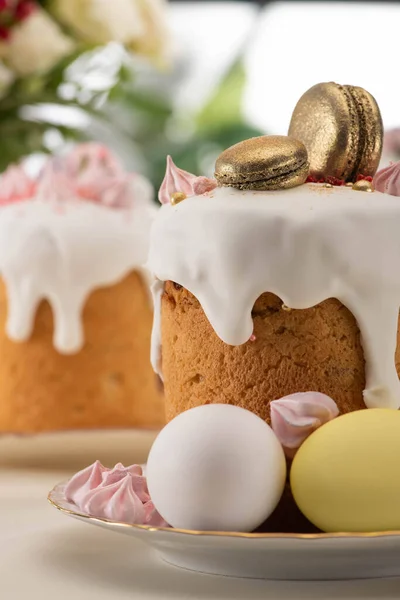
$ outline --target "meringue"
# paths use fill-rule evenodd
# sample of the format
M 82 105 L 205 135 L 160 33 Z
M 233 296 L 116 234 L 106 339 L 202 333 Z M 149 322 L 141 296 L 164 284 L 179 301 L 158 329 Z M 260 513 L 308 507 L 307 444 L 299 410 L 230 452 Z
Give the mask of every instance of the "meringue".
M 317 392 L 304 392 L 292 394 L 270 403 L 272 429 L 278 438 L 284 448 L 287 457 L 292 458 L 301 445 L 317 428 L 338 416 L 339 410 L 335 402 L 327 395 Z
M 198 195 L 202 195 L 213 190 L 217 187 L 217 181 L 203 176 L 196 176 L 188 172 L 177 167 L 169 155 L 167 158 L 167 167 L 165 176 L 159 191 L 158 197 L 161 204 L 169 204 L 172 195 L 179 192 L 184 194 L 188 197 Z
M 0 184 L 0 204 L 6 204 L 31 198 L 35 193 L 36 186 L 34 181 L 27 175 L 24 169 L 21 165 L 10 165 L 1 177 Z
M 88 492 L 98 487 L 103 482 L 103 474 L 107 469 L 97 460 L 93 464 L 75 474 L 69 481 L 65 489 L 65 495 L 68 501 L 71 501 L 78 505 L 80 504 L 80 499 Z
M 373 180 L 373 183 L 376 190 L 385 193 L 395 196 L 400 196 L 400 160 L 399 162 L 393 163 L 386 167 L 380 170 L 375 176 Z
M 168 525 L 156 510 L 148 492 L 147 483 L 140 466 L 136 465 L 125 467 L 119 462 L 112 470 L 105 467 L 97 461 L 90 466 L 74 475 L 65 487 L 65 496 L 68 501 L 74 503 L 80 510 L 93 516 L 121 522 L 162 527 L 168 527 Z

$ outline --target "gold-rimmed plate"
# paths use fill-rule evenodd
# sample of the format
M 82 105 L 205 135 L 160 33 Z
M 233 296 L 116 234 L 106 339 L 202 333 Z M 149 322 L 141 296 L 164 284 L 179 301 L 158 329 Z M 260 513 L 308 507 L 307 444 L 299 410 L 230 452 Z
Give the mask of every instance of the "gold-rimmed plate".
M 324 534 L 253 534 L 229 532 L 205 532 L 143 526 L 112 521 L 94 517 L 79 510 L 65 498 L 65 483 L 60 483 L 49 493 L 48 500 L 56 508 L 67 515 L 91 524 L 140 539 L 154 549 L 164 561 L 179 567 L 199 572 L 236 577 L 283 580 L 320 580 L 376 578 L 400 576 L 400 532 L 346 533 Z

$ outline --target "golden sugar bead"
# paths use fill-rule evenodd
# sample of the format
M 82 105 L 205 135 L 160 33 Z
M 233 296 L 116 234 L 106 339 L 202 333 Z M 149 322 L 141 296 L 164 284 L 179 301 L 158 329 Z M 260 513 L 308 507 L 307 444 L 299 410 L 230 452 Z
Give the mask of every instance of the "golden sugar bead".
M 187 198 L 187 196 L 185 193 L 181 192 L 176 192 L 171 195 L 170 201 L 172 205 L 176 205 Z
M 353 185 L 353 182 L 346 182 L 345 185 L 345 187 L 351 187 L 352 189 Z
M 352 189 L 356 191 L 371 192 L 375 191 L 372 182 L 365 180 L 361 180 L 352 184 Z
M 323 187 L 328 188 L 333 188 L 333 185 L 329 183 L 324 183 Z
M 282 308 L 283 311 L 287 312 L 291 312 L 292 309 L 285 304 L 283 303 L 281 308 Z

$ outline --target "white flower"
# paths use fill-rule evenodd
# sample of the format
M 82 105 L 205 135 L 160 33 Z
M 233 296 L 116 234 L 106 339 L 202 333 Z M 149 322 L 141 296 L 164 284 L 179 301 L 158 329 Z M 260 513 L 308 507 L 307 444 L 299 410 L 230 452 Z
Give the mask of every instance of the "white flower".
M 5 63 L 19 75 L 23 76 L 31 74 L 44 72 L 50 69 L 62 58 L 72 52 L 74 45 L 71 39 L 64 34 L 52 18 L 43 10 L 38 8 L 27 18 L 13 28 L 11 34 L 10 39 L 2 43 L 0 53 Z
M 119 42 L 135 52 L 160 61 L 166 61 L 169 48 L 169 37 L 166 24 L 166 0 L 54 0 L 55 12 L 60 19 L 86 41 L 97 44 L 103 44 L 113 41 Z

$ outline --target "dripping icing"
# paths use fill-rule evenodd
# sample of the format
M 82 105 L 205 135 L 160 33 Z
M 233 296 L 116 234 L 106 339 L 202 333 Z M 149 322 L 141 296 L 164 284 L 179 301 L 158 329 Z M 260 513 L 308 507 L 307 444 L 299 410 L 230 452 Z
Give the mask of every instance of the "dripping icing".
M 163 380 L 161 358 L 161 302 L 164 289 L 164 282 L 157 280 L 152 283 L 151 290 L 154 310 L 153 317 L 153 322 L 151 338 L 151 364 L 156 374 Z
M 251 312 L 257 298 L 266 291 L 276 294 L 288 306 L 294 309 L 306 309 L 332 297 L 338 298 L 353 314 L 359 324 L 366 363 L 366 387 L 363 398 L 368 407 L 400 407 L 400 386 L 394 359 L 397 341 L 397 327 L 400 299 L 400 207 L 398 199 L 381 193 L 361 194 L 346 187 L 329 189 L 310 184 L 276 192 L 245 192 L 230 188 L 216 188 L 212 198 L 198 197 L 190 198 L 176 206 L 163 205 L 152 228 L 148 267 L 160 281 L 156 290 L 156 315 L 152 339 L 152 361 L 158 371 L 160 359 L 160 304 L 163 282 L 169 280 L 178 282 L 196 296 L 216 333 L 226 344 L 239 345 L 247 342 L 253 331 Z
M 148 233 L 156 210 L 151 201 L 151 196 L 142 196 L 133 209 L 117 210 L 78 199 L 71 199 L 61 204 L 51 199 L 46 200 L 38 198 L 8 205 L 0 209 L 0 271 L 6 286 L 8 298 L 8 317 L 6 325 L 6 333 L 13 341 L 25 341 L 31 336 L 38 304 L 44 299 L 49 301 L 54 315 L 54 346 L 59 352 L 68 354 L 79 351 L 85 341 L 81 316 L 87 298 L 94 289 L 115 284 L 121 280 L 133 270 L 140 270 L 146 259 L 148 247 Z

